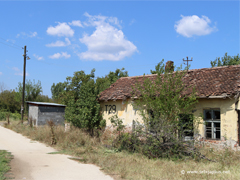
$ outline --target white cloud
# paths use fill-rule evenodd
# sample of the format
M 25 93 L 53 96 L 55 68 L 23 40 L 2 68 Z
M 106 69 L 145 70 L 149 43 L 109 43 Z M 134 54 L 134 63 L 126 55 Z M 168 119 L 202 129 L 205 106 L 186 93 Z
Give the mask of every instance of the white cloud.
M 83 27 L 83 26 L 80 20 L 74 20 L 70 23 L 67 24 L 74 26 Z
M 216 30 L 218 29 L 215 27 L 210 27 L 211 21 L 207 16 L 202 16 L 201 18 L 196 15 L 190 16 L 185 16 L 181 15 L 181 19 L 175 23 L 174 27 L 177 33 L 179 33 L 179 34 L 189 38 L 195 35 L 199 36 L 206 35 L 207 35 Z
M 66 53 L 68 52 L 62 52 L 60 53 L 56 53 L 50 56 L 49 57 L 49 58 L 54 59 L 64 58 L 67 59 L 71 57 L 71 55 L 69 54 Z
M 0 72 L 0 76 L 1 75 L 4 73 Z
M 89 18 L 88 22 L 84 23 L 85 25 L 90 26 L 95 26 L 96 30 L 90 36 L 86 34 L 82 37 L 84 38 L 79 39 L 81 43 L 83 43 L 87 46 L 88 50 L 79 54 L 78 54 L 81 59 L 86 59 L 93 60 L 97 61 L 104 60 L 118 61 L 128 56 L 130 56 L 135 52 L 137 51 L 137 47 L 131 42 L 126 39 L 122 31 L 111 25 L 112 24 L 117 25 L 119 28 L 119 22 L 117 18 L 111 17 L 109 18 L 105 16 L 92 16 L 87 13 L 84 14 Z
M 53 27 L 52 26 L 48 27 L 47 32 L 46 30 L 47 34 L 55 36 L 65 36 L 70 37 L 68 36 L 72 37 L 74 34 L 74 30 L 72 30 L 70 26 L 66 23 L 65 22 L 61 23 L 59 22 L 57 26 Z
M 11 39 L 7 39 L 6 42 L 9 42 L 15 44 L 16 41 Z
M 135 19 L 132 19 L 129 24 L 130 25 L 134 24 L 136 21 Z
M 15 71 L 14 75 L 16 75 L 23 76 L 23 72 L 21 72 L 19 68 L 15 67 L 11 68 Z M 26 76 L 29 76 L 29 74 L 30 73 L 26 72 Z
M 44 57 L 34 54 L 32 55 L 38 60 L 44 60 Z
M 37 36 L 37 32 L 32 32 L 28 33 L 22 32 L 18 34 L 17 34 L 16 38 L 19 38 L 20 36 L 24 36 L 32 38 L 32 37 L 36 37 Z
M 71 45 L 71 43 L 69 39 L 67 38 L 65 38 L 65 42 L 61 41 L 57 41 L 53 43 L 48 44 L 45 46 L 50 47 L 62 47 L 66 46 Z
M 85 14 L 84 12 L 84 17 L 85 15 L 88 19 L 88 21 L 83 23 L 85 24 L 83 25 L 88 26 L 99 26 L 105 23 L 110 23 L 115 25 L 119 27 L 120 29 L 121 27 L 119 20 L 115 17 L 110 17 L 99 15 L 93 16 L 89 14 L 86 12 Z
M 11 68 L 15 71 L 20 71 L 19 68 L 15 67 Z
M 29 37 L 36 37 L 37 36 L 37 32 L 30 32 Z

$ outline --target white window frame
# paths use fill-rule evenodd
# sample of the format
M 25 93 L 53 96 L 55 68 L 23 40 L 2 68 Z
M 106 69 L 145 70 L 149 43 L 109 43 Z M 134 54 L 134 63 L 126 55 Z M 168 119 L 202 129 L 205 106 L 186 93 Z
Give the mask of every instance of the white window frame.
M 215 108 L 213 109 L 204 109 L 203 111 L 204 115 L 205 127 L 205 138 L 208 139 L 220 140 L 221 138 L 221 113 L 220 108 Z M 207 135 L 207 129 L 208 131 L 206 124 L 207 123 L 211 123 L 210 131 L 211 133 L 211 138 L 208 138 Z M 215 111 L 219 111 L 220 115 L 220 119 L 216 119 L 214 118 L 214 114 L 213 112 Z M 210 111 L 211 113 L 211 117 L 212 117 L 211 119 L 207 119 L 206 116 L 206 111 Z M 217 138 L 217 132 L 219 132 L 219 138 Z M 218 127 L 215 125 L 219 124 L 219 127 Z

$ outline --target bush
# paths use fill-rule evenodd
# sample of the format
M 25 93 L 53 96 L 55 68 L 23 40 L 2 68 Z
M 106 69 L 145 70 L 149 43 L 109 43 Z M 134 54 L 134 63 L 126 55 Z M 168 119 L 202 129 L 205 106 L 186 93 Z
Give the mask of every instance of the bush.
M 119 139 L 119 150 L 126 150 L 130 152 L 139 152 L 141 151 L 142 141 L 136 136 L 132 133 L 131 134 L 129 133 L 125 133 L 121 134 L 121 135 Z
M 0 120 L 5 120 L 6 118 L 6 112 L 0 112 Z
M 15 120 L 20 120 L 21 118 L 21 114 L 17 113 L 12 113 L 10 114 L 10 118 L 11 118 Z
M 21 118 L 21 114 L 14 112 L 16 113 L 10 113 L 10 116 L 9 117 L 14 120 L 20 120 Z M 0 121 L 5 121 L 7 118 L 7 116 L 9 112 L 4 111 L 0 111 Z

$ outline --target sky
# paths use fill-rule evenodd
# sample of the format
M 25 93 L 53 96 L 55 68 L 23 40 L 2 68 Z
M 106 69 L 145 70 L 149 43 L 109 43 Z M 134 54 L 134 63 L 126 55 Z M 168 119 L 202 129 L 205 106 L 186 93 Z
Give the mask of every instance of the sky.
M 0 85 L 8 90 L 17 88 L 19 82 L 23 82 L 23 47 L 27 45 L 27 55 L 29 59 L 26 66 L 26 80 L 41 81 L 44 95 L 51 97 L 51 87 L 53 83 L 64 82 L 68 76 L 73 76 L 74 72 L 82 70 L 88 74 L 95 67 L 95 77 L 101 77 L 106 75 L 111 71 L 123 68 L 132 76 L 137 76 L 150 73 L 161 60 L 173 61 L 176 66 L 185 65 L 182 60 L 188 57 L 194 59 L 190 63 L 190 69 L 211 68 L 210 62 L 219 57 L 223 57 L 226 52 L 231 56 L 239 55 L 240 47 L 239 27 L 240 5 L 239 1 L 8 1 L 0 1 Z

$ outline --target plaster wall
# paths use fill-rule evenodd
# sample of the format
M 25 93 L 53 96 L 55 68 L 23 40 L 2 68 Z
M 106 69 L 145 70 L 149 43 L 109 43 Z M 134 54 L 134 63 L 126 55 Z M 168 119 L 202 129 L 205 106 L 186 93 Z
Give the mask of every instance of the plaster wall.
M 28 114 L 29 118 L 32 117 L 33 123 L 34 125 L 38 125 L 36 124 L 38 120 L 38 106 L 29 105 L 29 116 Z
M 199 130 L 198 134 L 205 138 L 205 127 L 203 117 L 204 109 L 220 108 L 221 128 L 221 139 L 238 141 L 238 136 L 237 138 L 238 132 L 237 125 L 238 117 L 237 112 L 235 109 L 235 101 L 236 100 L 227 98 L 225 99 L 199 99 L 197 104 L 196 107 L 196 111 L 194 112 L 194 116 L 197 117 L 200 122 L 198 129 Z
M 238 127 L 237 123 L 238 119 L 237 111 L 235 109 L 235 101 L 236 100 L 227 98 L 225 99 L 199 99 L 197 104 L 195 108 L 194 115 L 200 123 L 197 128 L 196 127 L 197 131 L 196 133 L 200 135 L 201 137 L 205 137 L 205 127 L 203 119 L 203 113 L 204 109 L 211 109 L 215 108 L 220 109 L 221 127 L 221 139 L 235 142 L 238 141 Z M 106 121 L 107 126 L 111 125 L 110 118 L 115 115 L 116 115 L 123 120 L 123 124 L 126 125 L 131 126 L 134 119 L 142 123 L 144 123 L 143 122 L 138 110 L 133 108 L 132 103 L 133 102 L 129 99 L 124 101 L 120 100 L 115 101 L 101 102 L 101 106 L 103 115 L 103 117 Z
M 128 100 L 118 100 L 114 101 L 102 102 L 100 103 L 102 111 L 103 117 L 106 121 L 107 126 L 109 126 L 111 125 L 110 118 L 115 115 L 118 115 L 118 118 L 122 119 L 124 125 L 126 125 L 131 126 L 133 121 L 133 120 L 138 121 L 141 123 L 142 123 L 142 119 L 140 115 L 138 110 L 133 108 L 132 102 L 131 99 L 126 99 Z

